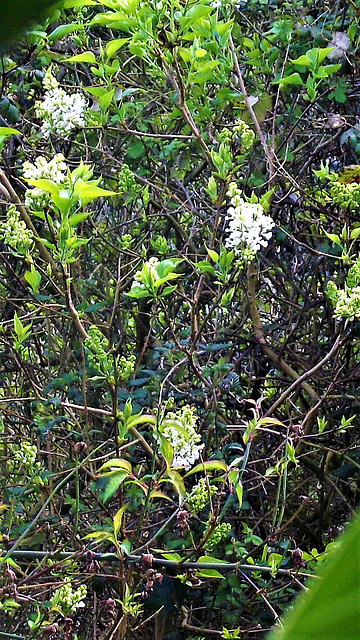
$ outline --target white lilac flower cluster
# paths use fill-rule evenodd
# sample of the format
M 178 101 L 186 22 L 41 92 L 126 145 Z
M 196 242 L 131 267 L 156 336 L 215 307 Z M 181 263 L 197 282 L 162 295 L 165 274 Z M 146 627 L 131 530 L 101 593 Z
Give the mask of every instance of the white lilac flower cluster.
M 60 609 L 62 613 L 66 616 L 75 612 L 77 609 L 85 607 L 85 603 L 83 601 L 87 594 L 87 588 L 85 584 L 80 585 L 78 589 L 75 590 L 72 586 L 69 577 L 66 577 L 62 586 L 56 590 L 50 601 L 51 607 L 53 609 Z
M 226 231 L 229 235 L 225 243 L 226 247 L 234 250 L 236 254 L 243 253 L 247 253 L 247 259 L 251 260 L 261 248 L 267 246 L 275 223 L 272 218 L 264 213 L 264 209 L 260 203 L 256 203 L 248 202 L 241 197 L 242 192 L 233 181 L 229 186 L 228 194 L 230 198 L 231 205 L 228 209 L 227 214 L 228 226 Z
M 41 130 L 44 137 L 49 137 L 51 132 L 63 137 L 68 137 L 75 128 L 84 126 L 85 122 L 84 113 L 85 115 L 86 100 L 81 94 L 77 93 L 69 94 L 59 86 L 58 82 L 52 74 L 51 67 L 46 71 L 43 82 L 43 85 L 46 90 L 43 100 L 36 103 L 36 116 L 43 121 Z
M 27 161 L 24 162 L 22 169 L 25 180 L 49 179 L 58 184 L 65 182 L 68 169 L 63 154 L 58 153 L 48 162 L 44 156 L 37 157 L 34 164 Z M 25 196 L 25 204 L 32 210 L 36 211 L 41 210 L 49 204 L 50 200 L 50 196 L 38 188 L 27 189 Z
M 10 205 L 10 206 L 7 212 L 7 220 L 1 225 L 0 232 L 0 238 L 16 252 L 24 256 L 28 254 L 33 241 L 33 234 L 24 221 L 20 219 L 20 214 L 15 205 Z
M 196 430 L 197 417 L 195 409 L 186 404 L 185 406 L 175 412 L 168 412 L 166 421 L 172 424 L 165 424 L 161 432 L 164 437 L 169 441 L 173 448 L 174 452 L 174 456 L 172 464 L 173 467 L 182 467 L 189 468 L 198 460 L 201 451 L 204 447 L 204 444 L 197 444 L 201 441 L 201 437 Z

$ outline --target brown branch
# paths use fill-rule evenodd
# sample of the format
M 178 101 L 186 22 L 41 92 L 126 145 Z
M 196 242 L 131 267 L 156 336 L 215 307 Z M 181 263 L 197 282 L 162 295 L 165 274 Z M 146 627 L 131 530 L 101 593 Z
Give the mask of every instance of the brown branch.
M 265 416 L 271 415 L 282 403 L 288 396 L 291 393 L 304 381 L 318 371 L 336 352 L 342 345 L 345 339 L 340 333 L 335 342 L 329 352 L 315 365 L 310 369 L 306 371 L 295 380 L 281 395 L 273 404 L 270 408 L 266 413 Z
M 296 386 L 300 385 L 305 392 L 310 395 L 313 400 L 317 402 L 320 399 L 317 393 L 304 379 L 298 380 L 302 377 L 267 345 L 266 342 L 263 331 L 263 327 L 256 301 L 257 295 L 256 289 L 257 277 L 257 272 L 254 261 L 249 264 L 247 277 L 248 283 L 248 298 L 250 309 L 250 314 L 256 341 L 260 344 L 264 352 L 267 356 L 278 368 L 295 381 L 299 381 Z
M 269 168 L 270 179 L 274 176 L 274 156 L 273 152 L 269 147 L 260 126 L 258 119 L 254 110 L 247 92 L 240 67 L 237 56 L 237 54 L 231 34 L 229 37 L 229 43 L 233 58 L 234 63 L 235 73 L 239 82 L 240 89 L 243 94 L 247 108 L 253 121 L 254 125 L 265 154 Z
M 34 234 L 34 239 L 40 254 L 44 261 L 50 264 L 55 271 L 58 271 L 56 263 L 41 241 L 40 237 L 27 212 L 25 207 L 22 203 L 16 192 L 13 188 L 4 171 L 0 169 L 0 181 L 7 192 L 9 197 L 9 201 L 16 204 L 22 219 L 26 225 Z M 3 188 L 1 191 L 5 195 Z

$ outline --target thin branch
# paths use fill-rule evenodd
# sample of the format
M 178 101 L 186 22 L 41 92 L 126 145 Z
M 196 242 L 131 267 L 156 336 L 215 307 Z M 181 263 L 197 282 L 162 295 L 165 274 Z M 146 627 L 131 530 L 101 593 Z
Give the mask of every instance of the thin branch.
M 256 300 L 257 296 L 256 288 L 257 276 L 257 272 L 254 261 L 248 266 L 248 298 L 250 309 L 250 314 L 253 326 L 254 334 L 255 338 L 262 348 L 264 352 L 273 363 L 289 377 L 296 381 L 300 378 L 299 374 L 269 347 L 266 343 L 263 331 L 263 328 Z M 305 392 L 309 394 L 313 400 L 317 402 L 320 399 L 317 393 L 305 380 L 301 380 L 299 384 Z
M 275 173 L 274 168 L 274 156 L 273 151 L 269 148 L 264 135 L 261 129 L 259 121 L 253 108 L 245 86 L 237 55 L 231 34 L 229 37 L 229 43 L 233 58 L 234 63 L 235 73 L 239 82 L 240 89 L 243 94 L 247 108 L 250 114 L 252 119 L 267 160 L 269 168 L 270 180 Z
M 89 550 L 85 552 L 70 551 L 68 552 L 51 552 L 31 550 L 11 550 L 5 554 L 6 558 L 10 557 L 14 559 L 31 561 L 32 560 L 42 560 L 46 558 L 55 561 L 73 559 L 79 561 L 114 562 L 119 562 L 142 563 L 144 560 L 143 555 L 125 554 L 121 557 L 114 553 L 100 553 Z M 167 567 L 180 570 L 187 569 L 201 570 L 206 569 L 215 569 L 224 573 L 240 571 L 260 572 L 269 574 L 274 573 L 273 567 L 250 564 L 246 564 L 239 562 L 234 563 L 218 562 L 206 562 L 176 561 L 163 558 L 157 558 L 152 556 L 151 565 L 158 567 Z M 292 577 L 294 576 L 313 577 L 315 575 L 304 572 L 293 571 L 289 569 L 276 568 L 276 574 Z
M 295 380 L 281 395 L 273 404 L 265 414 L 266 417 L 272 414 L 297 387 L 303 383 L 306 379 L 310 377 L 324 365 L 337 351 L 341 347 L 345 340 L 344 336 L 340 333 L 337 338 L 329 352 L 315 365 L 310 369 L 306 371 Z
M 25 223 L 28 228 L 33 232 L 35 242 L 39 250 L 39 252 L 44 261 L 50 264 L 55 271 L 58 271 L 58 267 L 52 257 L 43 244 L 40 239 L 38 233 L 29 216 L 24 205 L 22 203 L 3 170 L 0 169 L 0 180 L 3 185 L 8 193 L 9 198 L 8 199 L 16 205 L 20 213 L 21 217 Z M 1 191 L 4 193 L 4 190 Z

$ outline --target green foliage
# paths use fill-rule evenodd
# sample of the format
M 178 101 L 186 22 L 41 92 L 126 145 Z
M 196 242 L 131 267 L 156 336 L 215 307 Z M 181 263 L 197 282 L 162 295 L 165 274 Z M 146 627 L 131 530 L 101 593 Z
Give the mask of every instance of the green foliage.
M 32 1 L 34 22 L 25 23 L 29 5 L 23 3 L 24 32 L 1 58 L 0 143 L 0 456 L 1 474 L 0 531 L 0 588 L 1 634 L 85 640 L 114 637 L 201 638 L 213 634 L 225 638 L 266 637 L 318 564 L 325 561 L 358 501 L 357 475 L 360 463 L 358 421 L 360 270 L 358 85 L 358 2 L 350 2 L 343 12 L 340 3 L 258 0 L 244 2 L 109 0 L 64 0 L 43 18 L 37 3 Z M 17 2 L 9 13 L 18 34 Z
M 360 532 L 360 517 L 358 516 L 349 526 L 347 530 L 340 539 L 318 577 L 309 582 L 309 589 L 299 597 L 293 610 L 287 614 L 284 620 L 284 627 L 271 633 L 268 640 L 306 640 L 310 638 L 317 638 L 327 640 L 340 640 L 345 637 L 350 640 L 358 637 L 360 631 L 359 590 L 359 578 L 357 568 L 357 562 L 353 560 L 358 557 L 358 543 Z

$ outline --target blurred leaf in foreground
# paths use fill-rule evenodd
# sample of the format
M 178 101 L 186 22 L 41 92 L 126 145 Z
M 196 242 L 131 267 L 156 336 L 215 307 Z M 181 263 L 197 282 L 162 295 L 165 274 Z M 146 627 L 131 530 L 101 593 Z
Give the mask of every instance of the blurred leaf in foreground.
M 55 0 L 1 0 L 0 7 L 0 50 L 6 44 L 12 41 L 24 32 L 34 21 L 38 22 L 46 13 L 51 8 L 60 3 Z
M 360 636 L 360 516 L 359 513 L 331 552 L 331 556 L 320 573 L 318 578 L 313 578 L 308 585 L 309 589 L 301 595 L 295 604 L 294 609 L 285 617 L 283 628 L 277 629 L 270 634 L 267 640 L 345 640 L 358 640 Z

